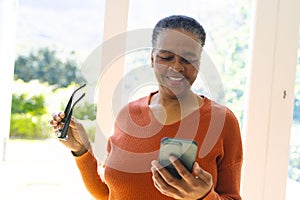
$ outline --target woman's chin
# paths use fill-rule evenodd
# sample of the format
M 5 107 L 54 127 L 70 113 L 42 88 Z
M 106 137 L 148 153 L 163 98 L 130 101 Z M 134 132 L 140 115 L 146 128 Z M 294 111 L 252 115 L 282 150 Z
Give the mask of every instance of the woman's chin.
M 164 88 L 165 91 L 164 92 L 169 98 L 174 99 L 179 99 L 183 98 L 187 95 L 190 90 L 189 89 L 175 88 Z

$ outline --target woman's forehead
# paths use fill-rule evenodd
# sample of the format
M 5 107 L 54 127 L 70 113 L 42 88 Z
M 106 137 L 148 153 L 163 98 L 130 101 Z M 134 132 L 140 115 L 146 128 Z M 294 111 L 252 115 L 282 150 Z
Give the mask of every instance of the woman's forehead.
M 196 36 L 192 33 L 183 31 L 173 30 L 164 30 L 159 34 L 155 48 L 159 50 L 164 50 L 172 52 L 193 52 L 197 54 L 201 52 L 202 47 L 199 41 Z

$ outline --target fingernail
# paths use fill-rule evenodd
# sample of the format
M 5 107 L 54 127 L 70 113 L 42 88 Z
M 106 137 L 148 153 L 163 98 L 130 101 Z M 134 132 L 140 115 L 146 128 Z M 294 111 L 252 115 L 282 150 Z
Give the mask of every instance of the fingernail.
M 153 173 L 155 173 L 156 169 L 153 167 L 151 167 L 152 174 Z
M 152 163 L 151 164 L 154 166 L 156 166 L 157 162 L 158 161 L 154 160 L 150 162 Z
M 178 158 L 172 155 L 169 157 L 169 159 L 171 162 L 175 162 Z
M 196 162 L 195 161 L 196 170 L 199 172 L 201 169 L 198 163 Z

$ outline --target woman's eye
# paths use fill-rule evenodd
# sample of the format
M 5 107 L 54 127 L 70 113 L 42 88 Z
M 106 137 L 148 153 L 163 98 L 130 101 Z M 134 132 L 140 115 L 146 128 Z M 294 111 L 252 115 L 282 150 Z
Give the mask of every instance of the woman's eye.
M 186 64 L 192 64 L 198 61 L 197 59 L 188 59 L 182 58 L 182 62 Z
M 171 61 L 173 58 L 173 56 L 158 56 L 158 58 L 159 58 L 166 61 Z
M 192 61 L 187 60 L 189 59 L 182 58 L 182 61 L 187 64 L 191 64 Z

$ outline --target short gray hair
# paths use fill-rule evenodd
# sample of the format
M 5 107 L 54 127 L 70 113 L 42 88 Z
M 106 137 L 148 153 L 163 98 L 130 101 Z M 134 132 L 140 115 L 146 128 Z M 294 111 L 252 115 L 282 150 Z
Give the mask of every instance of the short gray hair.
M 182 15 L 174 15 L 167 17 L 160 20 L 155 26 L 153 30 L 152 37 L 152 47 L 155 47 L 157 40 L 158 37 L 162 30 L 169 29 L 177 29 L 189 32 L 194 34 L 200 41 L 202 48 L 205 44 L 206 34 L 204 29 L 200 23 L 194 19 L 190 17 Z

